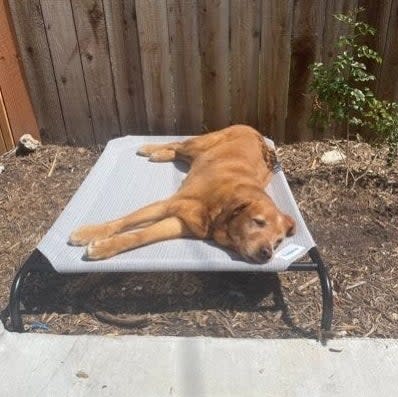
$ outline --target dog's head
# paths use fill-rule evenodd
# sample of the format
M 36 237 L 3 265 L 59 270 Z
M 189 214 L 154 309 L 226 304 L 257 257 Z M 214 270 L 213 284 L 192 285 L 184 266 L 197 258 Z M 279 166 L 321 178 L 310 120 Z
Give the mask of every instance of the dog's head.
M 243 256 L 247 261 L 258 263 L 264 263 L 271 259 L 273 252 L 286 237 L 292 236 L 295 232 L 295 221 L 288 215 L 282 213 L 276 206 L 268 195 L 264 195 L 253 200 L 248 199 L 232 200 L 224 209 L 218 221 L 213 235 L 214 239 L 222 245 L 228 246 Z

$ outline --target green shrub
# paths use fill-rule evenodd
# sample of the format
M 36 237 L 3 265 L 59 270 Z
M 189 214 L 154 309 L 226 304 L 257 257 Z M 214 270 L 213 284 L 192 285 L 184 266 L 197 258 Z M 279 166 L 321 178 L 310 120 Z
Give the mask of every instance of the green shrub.
M 370 35 L 375 35 L 376 30 L 367 24 L 356 20 L 357 14 L 364 9 L 358 9 L 346 15 L 340 14 L 333 16 L 339 21 L 347 26 L 349 33 L 339 37 L 336 46 L 337 52 L 330 64 L 314 63 L 311 67 L 313 74 L 313 80 L 310 88 L 314 96 L 314 105 L 312 110 L 311 121 L 312 125 L 324 128 L 333 124 L 341 125 L 345 130 L 347 139 L 349 139 L 352 132 L 358 133 L 365 129 L 371 132 L 375 140 L 387 143 L 389 148 L 388 163 L 392 164 L 397 155 L 398 143 L 398 104 L 378 99 L 368 84 L 376 77 L 367 71 L 366 61 L 381 63 L 382 59 L 376 51 L 363 44 L 364 38 Z

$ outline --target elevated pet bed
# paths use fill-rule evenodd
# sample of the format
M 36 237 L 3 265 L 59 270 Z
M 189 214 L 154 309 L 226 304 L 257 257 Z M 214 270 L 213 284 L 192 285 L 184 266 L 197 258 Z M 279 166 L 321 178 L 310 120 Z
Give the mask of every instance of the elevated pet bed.
M 269 272 L 292 271 L 317 271 L 319 276 L 322 289 L 323 304 L 321 326 L 322 330 L 330 330 L 332 318 L 332 291 L 327 268 L 323 262 L 315 243 L 301 215 L 281 168 L 275 169 L 273 178 L 266 190 L 281 210 L 289 214 L 296 220 L 297 230 L 295 235 L 284 240 L 275 253 L 273 259 L 268 263 L 261 265 L 250 264 L 243 261 L 236 255 L 209 242 L 190 239 L 180 239 L 161 242 L 132 250 L 105 260 L 95 261 L 84 261 L 85 247 L 72 247 L 67 244 L 69 234 L 78 227 L 86 224 L 101 223 L 127 214 L 152 202 L 169 197 L 177 190 L 189 166 L 181 163 L 150 163 L 148 159 L 135 154 L 139 146 L 149 143 L 165 143 L 187 138 L 179 136 L 128 136 L 110 141 L 85 180 L 61 214 L 16 275 L 10 293 L 9 311 L 12 329 L 19 332 L 23 332 L 23 324 L 20 310 L 21 288 L 27 276 L 32 272 L 82 273 L 95 272 L 153 272 L 198 271 L 207 272 L 216 271 Z M 308 253 L 312 261 L 298 263 L 297 261 Z M 273 145 L 272 141 L 267 140 L 268 145 Z

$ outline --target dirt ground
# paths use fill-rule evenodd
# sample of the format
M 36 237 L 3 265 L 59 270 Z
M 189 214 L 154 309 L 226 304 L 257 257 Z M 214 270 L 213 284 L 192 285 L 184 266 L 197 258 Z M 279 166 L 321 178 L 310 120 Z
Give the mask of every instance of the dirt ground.
M 32 332 L 49 332 L 63 334 L 93 333 L 98 334 L 132 334 L 276 338 L 293 337 L 316 337 L 319 329 L 320 311 L 320 286 L 315 273 L 286 272 L 282 274 L 246 274 L 236 273 L 102 274 L 85 276 L 31 275 L 23 291 L 24 315 L 26 329 Z M 398 337 L 398 166 L 387 168 L 383 159 L 376 158 L 365 175 L 355 185 L 345 186 L 345 165 L 322 165 L 319 160 L 321 154 L 341 144 L 335 141 L 280 146 L 278 155 L 303 215 L 319 246 L 325 261 L 329 264 L 334 288 L 334 310 L 333 333 L 336 337 L 345 336 Z M 5 169 L 0 175 L 0 308 L 4 309 L 7 304 L 9 291 L 15 273 L 52 224 L 99 156 L 101 150 L 51 146 L 43 146 L 38 152 L 22 157 L 9 153 L 0 157 Z M 101 322 L 92 314 L 92 310 L 103 310 L 116 314 L 138 314 L 146 316 L 139 327 L 120 327 Z M 351 164 L 353 174 L 359 177 L 375 152 L 368 144 L 352 141 L 350 146 L 353 157 Z M 36 329 L 45 326 L 49 331 Z

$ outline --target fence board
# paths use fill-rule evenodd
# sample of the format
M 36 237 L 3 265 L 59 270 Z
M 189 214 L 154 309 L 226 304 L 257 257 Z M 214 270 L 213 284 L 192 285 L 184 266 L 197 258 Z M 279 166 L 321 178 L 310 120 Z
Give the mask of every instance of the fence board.
M 226 0 L 213 1 L 209 0 L 200 0 L 198 9 L 199 21 L 199 37 L 201 58 L 202 76 L 203 103 L 204 107 L 204 128 L 208 130 L 215 130 L 230 125 L 231 114 L 230 75 L 229 44 L 229 2 Z
M 358 0 L 326 0 L 325 7 L 325 20 L 323 32 L 323 40 L 321 60 L 324 64 L 329 64 L 333 61 L 336 54 L 336 45 L 337 41 L 341 35 L 349 34 L 350 30 L 347 26 L 336 19 L 333 15 L 340 14 L 346 14 L 351 11 L 356 9 L 358 6 Z M 333 124 L 329 128 L 321 129 L 314 131 L 314 135 L 318 138 L 333 138 L 343 133 L 340 129 L 336 128 L 337 124 Z
M 22 134 L 29 133 L 37 139 L 39 135 L 38 127 L 34 115 L 32 106 L 22 74 L 22 66 L 18 60 L 17 54 L 16 43 L 14 39 L 11 23 L 6 6 L 6 0 L 0 0 L 0 85 L 12 134 L 7 145 L 11 148 L 13 144 L 13 140 L 17 142 Z
M 144 87 L 149 129 L 151 133 L 171 133 L 175 131 L 175 114 L 173 100 L 173 96 L 171 72 L 171 59 L 169 51 L 169 44 L 167 18 L 167 6 L 165 1 L 159 2 L 155 0 L 148 0 L 136 2 L 136 9 L 143 75 Z
M 1 154 L 11 149 L 14 145 L 13 139 L 9 122 L 6 108 L 3 99 L 2 92 L 0 86 L 0 154 Z
M 111 64 L 115 87 L 115 91 L 120 121 L 122 135 L 131 134 L 141 134 L 147 132 L 147 122 L 144 91 L 142 76 L 140 53 L 138 38 L 137 23 L 135 9 L 135 0 L 105 0 L 104 7 L 108 35 Z
M 76 145 L 83 146 L 95 144 L 89 106 L 79 51 L 70 2 L 46 0 L 41 0 L 41 4 L 43 16 L 47 32 L 48 41 L 55 73 L 69 143 Z
M 0 154 L 2 154 L 6 152 L 8 150 L 6 146 L 3 138 L 3 133 L 5 136 L 6 132 L 3 132 L 1 125 L 0 126 Z
M 203 112 L 200 62 L 197 11 L 197 2 L 194 0 L 168 0 L 168 22 L 173 75 L 174 81 L 175 104 L 176 118 L 176 131 L 183 134 L 198 133 L 202 130 Z
M 261 0 L 231 1 L 231 49 L 231 103 L 232 123 L 243 123 L 253 125 L 258 125 L 257 93 L 259 69 L 259 53 L 261 28 L 260 28 Z
M 9 5 L 19 45 L 19 48 L 23 62 L 33 106 L 36 114 L 42 139 L 46 143 L 65 143 L 67 139 L 58 93 L 52 62 L 48 46 L 46 34 L 39 0 L 24 1 L 14 0 L 9 0 Z
M 379 76 L 377 91 L 381 98 L 388 100 L 393 100 L 398 101 L 398 48 L 397 44 L 398 40 L 398 0 L 392 0 L 391 9 L 389 13 L 390 17 L 388 21 L 388 26 L 384 50 L 382 53 L 383 61 L 380 77 Z
M 293 0 L 264 0 L 262 4 L 262 32 L 260 62 L 260 79 L 258 92 L 259 98 L 259 126 L 261 131 L 272 137 L 278 142 L 284 141 L 285 135 L 285 126 L 287 114 L 288 95 L 289 89 L 289 78 L 291 51 L 291 36 L 293 13 Z
M 291 62 L 290 75 L 290 82 L 288 104 L 288 114 L 286 124 L 286 141 L 289 142 L 301 140 L 309 140 L 313 139 L 313 132 L 308 125 L 312 104 L 312 99 L 308 92 L 311 79 L 311 75 L 309 67 L 313 62 L 320 60 L 320 54 L 322 39 L 322 31 L 324 20 L 325 0 L 310 0 L 306 1 L 294 1 Z
M 327 65 L 336 53 L 336 44 L 338 39 L 341 35 L 350 33 L 347 27 L 337 20 L 334 16 L 336 14 L 346 14 L 358 7 L 358 0 L 326 0 L 325 15 L 325 20 L 323 37 L 322 60 Z
M 387 31 L 389 26 L 389 22 L 391 15 L 393 0 L 380 0 L 376 1 L 370 0 L 358 0 L 358 5 L 365 8 L 365 12 L 360 14 L 359 18 L 377 29 L 376 35 L 367 39 L 367 44 L 378 52 L 382 57 L 387 41 Z M 377 81 L 381 76 L 383 66 L 372 62 L 368 66 L 370 71 L 376 76 L 376 83 L 372 85 L 378 92 L 378 85 Z
M 72 0 L 72 7 L 75 23 L 86 85 L 94 130 L 96 143 L 104 144 L 110 139 L 120 135 L 120 131 L 110 63 L 106 30 L 104 14 L 101 0 Z

